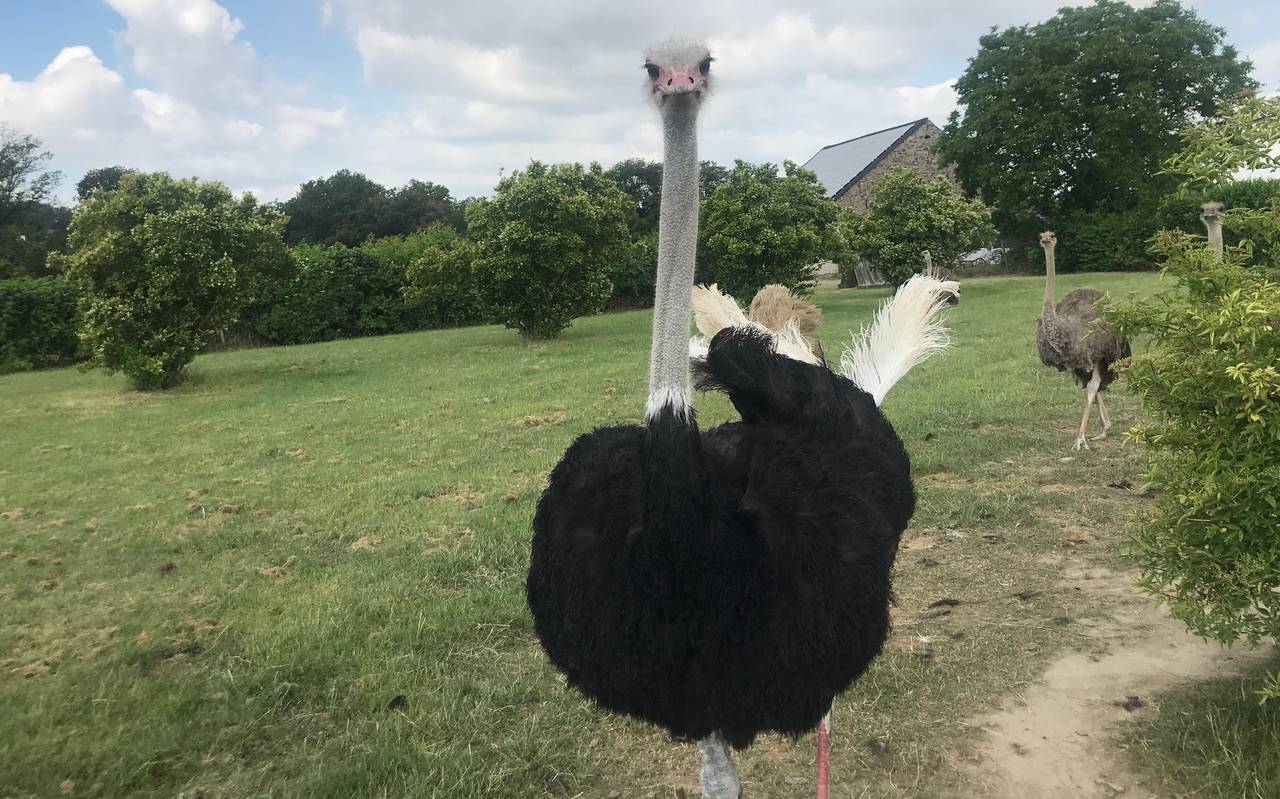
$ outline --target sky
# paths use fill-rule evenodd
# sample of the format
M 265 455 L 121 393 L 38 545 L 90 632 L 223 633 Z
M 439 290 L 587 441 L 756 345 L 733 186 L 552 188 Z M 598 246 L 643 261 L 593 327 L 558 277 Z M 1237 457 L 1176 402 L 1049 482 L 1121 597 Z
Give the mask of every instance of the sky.
M 304 181 L 352 168 L 390 187 L 415 178 L 445 184 L 457 198 L 489 194 L 501 174 L 525 166 L 530 159 L 614 163 L 627 157 L 661 158 L 658 116 L 643 94 L 642 52 L 647 44 L 672 36 L 705 39 L 715 56 L 716 90 L 701 116 L 700 155 L 719 162 L 806 160 L 824 145 L 927 116 L 942 125 L 955 104 L 951 87 L 987 29 L 1040 22 L 1054 14 L 1062 0 L 993 0 L 984 4 L 920 0 L 815 0 L 799 3 L 758 0 L 703 0 L 685 5 L 659 2 L 384 0 L 0 0 L 0 122 L 40 138 L 65 176 L 58 195 L 69 202 L 77 180 L 90 168 L 115 164 L 219 181 L 267 200 L 288 199 Z M 1280 4 L 1269 0 L 1202 0 L 1190 4 L 1255 64 L 1255 76 L 1269 92 L 1280 89 Z

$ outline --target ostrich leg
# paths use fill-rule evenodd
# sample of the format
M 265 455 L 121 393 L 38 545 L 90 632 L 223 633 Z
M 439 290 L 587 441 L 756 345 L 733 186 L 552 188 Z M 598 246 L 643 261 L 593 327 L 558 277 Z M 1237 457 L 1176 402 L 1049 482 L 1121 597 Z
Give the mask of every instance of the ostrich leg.
M 1102 426 L 1102 431 L 1090 439 L 1092 440 L 1100 440 L 1106 438 L 1111 424 L 1105 409 L 1102 392 L 1099 392 L 1096 397 L 1096 403 Z
M 829 710 L 819 723 L 817 734 L 818 742 L 818 752 L 817 799 L 829 799 L 829 760 L 830 738 L 830 719 L 831 713 Z
M 730 749 L 722 737 L 717 732 L 698 741 L 698 746 L 701 757 L 700 784 L 703 799 L 741 799 L 741 787 Z
M 1086 387 L 1087 398 L 1082 420 L 1074 446 L 1075 450 L 1085 450 L 1090 449 L 1086 440 L 1086 431 L 1091 409 L 1098 397 L 1098 389 L 1101 382 L 1101 375 L 1096 365 L 1090 380 Z

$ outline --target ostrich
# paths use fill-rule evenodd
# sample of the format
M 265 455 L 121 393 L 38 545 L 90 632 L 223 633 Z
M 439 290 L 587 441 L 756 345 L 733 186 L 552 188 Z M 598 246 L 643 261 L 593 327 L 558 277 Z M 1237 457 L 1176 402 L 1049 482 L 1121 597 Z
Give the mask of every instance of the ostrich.
M 661 115 L 665 149 L 649 393 L 644 424 L 598 429 L 578 437 L 552 472 L 535 515 L 526 593 L 538 640 L 568 683 L 601 706 L 661 726 L 676 738 L 698 741 L 704 798 L 735 799 L 741 792 L 730 749 L 747 747 L 764 730 L 799 736 L 818 726 L 834 700 L 876 658 L 889 631 L 890 574 L 899 538 L 915 509 L 908 454 L 869 392 L 825 367 L 780 356 L 772 337 L 753 328 L 731 327 L 717 332 L 698 368 L 699 388 L 725 391 L 743 419 L 700 433 L 693 414 L 688 336 L 696 245 L 698 201 L 697 114 L 712 84 L 710 55 L 701 44 L 664 44 L 647 53 L 648 90 Z M 862 379 L 875 391 L 928 343 L 924 328 L 897 342 L 866 339 L 871 357 Z M 819 796 L 825 788 L 826 738 L 819 733 Z
M 1055 259 L 1056 237 L 1052 231 L 1044 231 L 1040 238 L 1046 261 L 1046 281 L 1043 309 L 1037 323 L 1037 351 L 1042 362 L 1061 371 L 1070 371 L 1081 386 L 1085 387 L 1087 395 L 1083 417 L 1074 445 L 1075 450 L 1087 449 L 1086 432 L 1091 408 L 1096 403 L 1102 429 L 1092 440 L 1098 440 L 1106 437 L 1110 424 L 1101 393 L 1116 379 L 1111 367 L 1117 361 L 1132 355 L 1129 342 L 1101 324 L 1095 303 L 1105 295 L 1102 291 L 1089 287 L 1074 289 L 1055 305 Z

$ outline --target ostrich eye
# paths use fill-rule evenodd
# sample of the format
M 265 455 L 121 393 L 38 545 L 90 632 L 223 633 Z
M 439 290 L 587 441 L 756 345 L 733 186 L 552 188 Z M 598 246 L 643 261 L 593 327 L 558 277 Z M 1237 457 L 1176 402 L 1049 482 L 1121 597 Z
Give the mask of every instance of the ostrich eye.
M 645 68 L 648 74 L 650 80 L 658 80 L 660 72 L 658 67 L 651 63 L 646 63 Z
M 709 56 L 702 60 L 698 65 L 700 73 L 704 77 L 708 76 L 711 68 L 711 63 L 713 59 Z

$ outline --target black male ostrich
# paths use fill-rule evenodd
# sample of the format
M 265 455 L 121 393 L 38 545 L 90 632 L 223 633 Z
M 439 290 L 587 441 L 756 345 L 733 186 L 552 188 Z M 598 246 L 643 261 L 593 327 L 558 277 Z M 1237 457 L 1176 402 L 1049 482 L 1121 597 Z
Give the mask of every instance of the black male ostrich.
M 1089 449 L 1086 433 L 1091 408 L 1096 404 L 1102 429 L 1093 439 L 1105 438 L 1111 424 L 1106 412 L 1102 394 L 1116 378 L 1112 367 L 1115 362 L 1131 355 L 1130 343 L 1118 334 L 1102 325 L 1095 303 L 1106 295 L 1101 291 L 1091 287 L 1078 288 L 1070 292 L 1060 301 L 1055 303 L 1055 261 L 1056 237 L 1052 231 L 1044 231 L 1040 238 L 1045 255 L 1046 281 L 1042 313 L 1037 322 L 1037 351 L 1042 362 L 1061 371 L 1070 371 L 1086 392 L 1086 405 L 1074 445 L 1075 450 Z
M 732 327 L 717 332 L 699 365 L 699 387 L 726 391 L 743 419 L 700 434 L 693 416 L 688 343 L 698 210 L 697 112 L 710 87 L 711 59 L 704 46 L 667 44 L 648 53 L 649 89 L 662 117 L 665 145 L 659 252 L 649 398 L 644 425 L 600 428 L 575 440 L 551 475 L 535 516 L 527 594 L 537 634 L 550 659 L 576 688 L 608 709 L 643 719 L 700 744 L 703 795 L 709 799 L 735 799 L 741 791 L 728 746 L 747 747 L 764 730 L 799 735 L 815 728 L 834 700 L 877 656 L 889 629 L 890 573 L 900 535 L 914 511 L 915 498 L 906 450 L 869 393 L 822 365 L 794 360 L 777 354 L 773 337 L 756 329 Z M 880 352 L 885 363 L 904 354 Z

